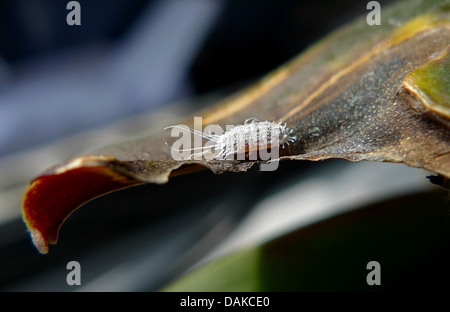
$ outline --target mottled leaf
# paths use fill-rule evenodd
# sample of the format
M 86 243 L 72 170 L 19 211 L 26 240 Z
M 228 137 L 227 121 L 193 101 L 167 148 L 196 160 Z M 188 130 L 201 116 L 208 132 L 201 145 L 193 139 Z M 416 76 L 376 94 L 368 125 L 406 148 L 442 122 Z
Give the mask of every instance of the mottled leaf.
M 222 101 L 210 109 L 196 115 L 202 117 L 203 125 L 218 124 L 222 127 L 241 124 L 249 118 L 287 123 L 297 140 L 281 151 L 278 159 L 314 160 L 341 158 L 353 161 L 369 160 L 402 163 L 434 172 L 450 178 L 450 140 L 448 106 L 448 44 L 450 40 L 449 1 L 401 1 L 390 8 L 382 8 L 382 26 L 368 26 L 365 16 L 336 31 L 260 81 L 256 85 Z M 174 160 L 169 147 L 174 141 L 169 132 L 162 129 L 160 134 L 103 148 L 83 156 L 61 163 L 33 181 L 24 194 L 23 214 L 38 249 L 45 254 L 48 250 L 47 243 L 56 243 L 60 225 L 74 210 L 85 202 L 108 192 L 142 183 L 166 183 L 171 176 L 206 167 L 216 173 L 227 171 L 245 171 L 256 162 L 249 160 L 220 160 L 209 157 L 201 160 Z M 179 123 L 192 126 L 193 117 Z

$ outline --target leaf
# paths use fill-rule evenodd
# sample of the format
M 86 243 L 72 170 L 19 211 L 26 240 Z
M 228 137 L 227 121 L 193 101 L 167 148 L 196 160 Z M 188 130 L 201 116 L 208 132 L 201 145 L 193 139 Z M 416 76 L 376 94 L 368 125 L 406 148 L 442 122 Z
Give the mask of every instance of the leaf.
M 419 111 L 425 112 L 438 121 L 443 123 L 448 127 L 450 126 L 449 122 L 450 116 L 450 93 L 447 91 L 450 90 L 450 47 L 447 47 L 441 55 L 423 66 L 413 71 L 405 77 L 403 87 L 412 94 L 411 101 L 411 105 Z
M 285 65 L 270 74 L 252 87 L 219 103 L 214 107 L 200 114 L 204 125 L 217 124 L 221 126 L 242 124 L 249 118 L 287 123 L 296 139 L 287 149 L 280 149 L 279 159 L 314 160 L 341 158 L 353 161 L 369 160 L 401 163 L 435 172 L 445 177 L 450 177 L 450 143 L 448 111 L 448 44 L 450 37 L 449 1 L 403 1 L 383 10 L 381 26 L 369 26 L 364 17 L 334 32 Z M 156 135 L 99 149 L 91 153 L 59 164 L 31 182 L 25 193 L 22 207 L 24 219 L 31 232 L 34 243 L 42 254 L 48 252 L 48 243 L 56 243 L 60 226 L 69 215 L 82 204 L 96 197 L 112 191 L 142 183 L 166 183 L 169 177 L 206 167 L 216 173 L 227 171 L 245 171 L 256 162 L 251 160 L 220 160 L 209 157 L 201 160 L 173 160 L 169 146 L 174 141 L 168 130 Z M 181 123 L 192 127 L 192 118 Z

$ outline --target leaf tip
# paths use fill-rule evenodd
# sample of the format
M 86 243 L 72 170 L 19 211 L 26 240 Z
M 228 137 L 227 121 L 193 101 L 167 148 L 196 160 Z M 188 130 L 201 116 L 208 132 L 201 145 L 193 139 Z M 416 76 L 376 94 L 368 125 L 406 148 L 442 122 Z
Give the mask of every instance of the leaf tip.
M 30 232 L 33 243 L 38 250 L 40 254 L 47 254 L 49 250 L 48 246 L 48 242 L 47 242 L 42 234 L 39 230 L 34 229 L 30 229 Z

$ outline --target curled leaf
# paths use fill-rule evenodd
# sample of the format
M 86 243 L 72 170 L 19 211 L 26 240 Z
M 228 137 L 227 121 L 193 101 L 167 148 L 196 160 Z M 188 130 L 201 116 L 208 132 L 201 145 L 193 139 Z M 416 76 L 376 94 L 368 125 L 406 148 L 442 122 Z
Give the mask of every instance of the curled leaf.
M 314 160 L 341 158 L 353 161 L 363 160 L 397 162 L 432 171 L 450 178 L 450 143 L 448 105 L 448 44 L 450 40 L 449 2 L 424 0 L 420 1 L 403 1 L 383 10 L 382 26 L 369 26 L 364 17 L 334 32 L 299 56 L 266 77 L 254 86 L 219 103 L 214 107 L 200 114 L 204 125 L 217 124 L 221 126 L 242 124 L 249 118 L 286 123 L 296 140 L 286 148 L 279 150 L 279 157 L 270 161 L 283 159 Z M 227 171 L 246 171 L 256 160 L 223 160 L 212 158 L 174 160 L 169 146 L 175 141 L 167 130 L 156 135 L 99 149 L 86 156 L 78 157 L 56 166 L 34 180 L 24 193 L 23 214 L 37 248 L 43 253 L 48 252 L 48 243 L 56 243 L 60 225 L 80 205 L 102 194 L 141 183 L 165 183 L 172 176 L 205 167 L 216 173 Z M 192 118 L 182 124 L 193 126 Z M 399 23 L 389 23 L 393 19 Z

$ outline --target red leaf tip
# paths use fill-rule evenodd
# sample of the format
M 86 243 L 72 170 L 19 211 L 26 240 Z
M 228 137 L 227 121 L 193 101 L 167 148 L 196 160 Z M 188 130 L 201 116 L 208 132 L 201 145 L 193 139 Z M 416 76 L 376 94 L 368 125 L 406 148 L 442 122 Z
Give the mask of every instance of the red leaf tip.
M 34 244 L 38 250 L 41 254 L 47 254 L 49 250 L 47 241 L 45 239 L 41 233 L 41 232 L 35 229 L 31 229 L 30 231 L 31 233 L 31 237 Z

